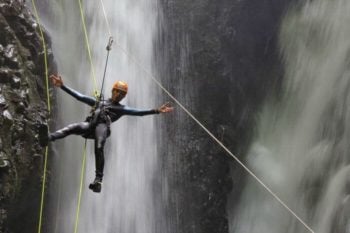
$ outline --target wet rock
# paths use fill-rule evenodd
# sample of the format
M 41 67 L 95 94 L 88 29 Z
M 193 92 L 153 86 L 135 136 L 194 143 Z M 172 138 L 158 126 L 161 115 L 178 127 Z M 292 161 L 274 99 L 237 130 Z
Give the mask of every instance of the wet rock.
M 0 4 L 0 12 L 5 16 L 15 16 L 19 14 L 19 10 L 21 10 L 17 7 L 13 7 L 11 3 L 9 4 L 4 3 Z
M 8 44 L 10 45 L 7 45 L 4 51 L 4 57 L 8 59 L 5 60 L 5 65 L 6 65 L 11 68 L 16 69 L 20 68 L 19 67 L 19 63 L 16 48 L 13 44 Z
M 24 103 L 23 102 L 19 102 L 19 103 L 16 107 L 16 113 L 19 114 L 24 114 L 26 110 L 26 107 Z
M 29 89 L 24 89 L 26 90 L 21 90 L 20 94 L 21 100 L 22 98 L 23 104 L 26 106 L 24 107 L 28 107 L 29 101 Z
M 14 125 L 12 129 L 12 142 L 13 140 L 12 144 L 15 145 L 17 140 L 23 140 L 25 137 L 25 133 L 26 133 L 24 129 L 24 126 L 22 122 L 18 122 L 18 120 Z
M 21 79 L 19 77 L 15 76 L 13 76 L 10 81 L 11 81 L 11 87 L 16 89 L 20 88 L 21 84 Z
M 10 166 L 10 161 L 9 163 L 8 157 L 4 152 L 0 152 L 0 170 L 4 170 L 9 168 Z
M 6 105 L 6 101 L 3 95 L 0 94 L 0 108 Z
M 38 61 L 37 59 L 36 64 L 39 64 L 36 67 L 36 71 L 34 71 L 38 74 L 46 72 L 45 71 L 45 54 L 43 50 L 39 52 L 38 55 Z
M 22 99 L 26 99 L 29 98 L 29 89 L 24 89 L 26 90 L 21 90 L 21 91 L 20 95 Z
M 1 208 L 0 211 L 0 232 L 4 232 L 3 227 L 2 227 L 4 224 L 4 219 L 8 218 L 7 217 L 7 211 L 5 209 Z M 0 194 L 0 201 L 4 199 L 4 195 L 2 194 Z M 0 184 L 0 189 L 2 189 L 2 187 Z
M 5 59 L 3 53 L 3 47 L 0 43 L 0 66 L 3 66 L 4 64 Z
M 34 21 L 33 20 L 31 27 L 32 25 L 33 30 L 36 30 L 38 26 L 38 24 Z
M 6 58 L 13 59 L 15 56 L 15 46 L 12 44 L 8 44 L 10 45 L 7 45 L 4 51 L 4 55 Z
M 45 146 L 48 144 L 48 128 L 47 124 L 41 123 L 37 125 L 38 129 L 38 140 L 40 145 L 44 147 Z
M 0 21 L 0 34 L 1 32 L 0 42 L 3 46 L 7 45 L 9 43 L 13 42 L 13 34 L 11 33 L 11 29 L 7 24 L 7 23 L 1 20 Z M 4 56 L 3 54 L 5 49 L 3 49 L 2 56 L 3 58 Z
M 20 78 L 24 77 L 23 76 L 23 74 L 24 70 L 22 69 L 20 69 L 16 71 L 15 70 L 14 75 Z
M 0 159 L 0 168 L 1 170 L 10 168 L 10 162 L 8 160 L 4 160 Z
M 16 104 L 20 102 L 21 102 L 22 98 L 21 100 L 20 92 L 19 92 L 16 90 L 11 89 L 11 91 L 9 91 L 7 97 L 8 97 L 8 101 Z
M 20 142 L 17 140 L 16 142 L 16 146 L 17 147 L 13 148 L 13 154 L 17 157 L 21 157 L 23 154 L 23 148 L 21 148 L 17 142 Z
M 10 69 L 8 68 L 7 68 L 3 67 L 5 68 L 0 68 L 0 83 L 8 83 L 10 80 L 12 76 L 12 73 Z
M 2 115 L 3 115 L 4 122 L 3 120 L 4 126 L 12 126 L 13 124 L 13 118 L 9 111 L 7 110 L 5 110 Z
M 33 158 L 35 162 L 36 161 L 38 163 L 40 163 L 42 161 L 43 155 L 41 154 L 33 154 Z
M 25 37 L 28 39 L 32 38 L 35 34 L 32 32 L 26 32 Z
M 31 61 L 26 61 L 25 63 L 27 68 L 32 71 L 35 69 L 35 66 L 33 62 Z

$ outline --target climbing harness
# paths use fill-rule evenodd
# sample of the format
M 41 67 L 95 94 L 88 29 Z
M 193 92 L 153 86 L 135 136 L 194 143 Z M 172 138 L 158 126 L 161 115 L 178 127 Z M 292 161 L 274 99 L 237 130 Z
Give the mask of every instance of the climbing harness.
M 91 109 L 90 114 L 87 118 L 86 121 L 90 122 L 90 129 L 94 129 L 101 119 L 101 117 L 104 122 L 106 122 L 108 129 L 110 128 L 111 121 L 107 114 L 104 112 L 106 111 L 104 105 L 104 97 L 103 92 L 105 80 L 106 73 L 108 62 L 109 54 L 112 48 L 113 39 L 111 36 L 106 47 L 107 53 L 104 71 L 100 93 L 96 99 L 96 103 L 94 107 Z M 101 108 L 97 111 L 97 110 L 100 106 L 101 104 Z

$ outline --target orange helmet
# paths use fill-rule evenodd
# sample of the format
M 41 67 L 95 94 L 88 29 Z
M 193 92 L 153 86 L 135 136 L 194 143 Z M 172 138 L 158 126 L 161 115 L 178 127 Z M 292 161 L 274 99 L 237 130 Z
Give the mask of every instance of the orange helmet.
M 125 93 L 126 94 L 128 90 L 128 86 L 126 82 L 120 81 L 118 81 L 114 83 L 113 86 L 112 90 L 117 89 L 115 90 L 119 90 Z

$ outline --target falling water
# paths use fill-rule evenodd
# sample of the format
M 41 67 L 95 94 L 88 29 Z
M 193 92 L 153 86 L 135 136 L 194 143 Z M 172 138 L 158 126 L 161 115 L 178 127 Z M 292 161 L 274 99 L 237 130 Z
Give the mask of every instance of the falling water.
M 350 206 L 350 168 L 349 164 L 350 156 L 350 34 L 350 0 L 314 0 L 312 1 L 302 1 L 302 5 L 290 9 L 282 22 L 280 37 L 280 45 L 285 67 L 285 80 L 282 99 L 266 105 L 261 114 L 256 138 L 247 157 L 247 162 L 257 175 L 273 190 L 317 233 L 339 233 L 350 232 L 349 210 Z M 239 233 L 295 233 L 308 232 L 301 224 L 252 179 L 248 179 L 240 200 L 231 200 L 239 203 L 238 208 L 231 212 L 230 232 Z
M 94 178 L 94 169 L 93 141 L 88 141 L 88 151 L 86 173 L 83 190 L 79 222 L 78 232 L 110 233 L 114 232 L 123 233 L 143 233 L 166 232 L 162 227 L 162 213 L 155 202 L 154 185 L 158 167 L 156 130 L 154 121 L 159 116 L 125 117 L 114 123 L 111 128 L 112 134 L 105 147 L 105 176 L 102 191 L 99 195 L 88 190 L 88 185 Z M 132 56 L 137 59 L 146 70 L 154 73 L 153 66 L 153 43 L 156 32 L 157 8 L 157 1 L 151 0 L 103 0 L 111 32 L 115 42 L 111 52 L 108 66 L 104 93 L 106 97 L 110 97 L 113 81 L 120 80 L 128 81 L 129 87 L 128 95 L 122 103 L 136 108 L 147 109 L 157 107 L 160 103 L 156 100 L 157 88 L 142 70 L 122 51 L 125 50 Z M 44 23 L 52 38 L 53 48 L 59 72 L 63 77 L 65 84 L 85 94 L 92 95 L 93 91 L 92 71 L 88 57 L 80 15 L 78 1 L 62 0 L 44 2 L 41 10 Z M 52 179 L 50 205 L 50 226 L 48 232 L 73 232 L 77 207 L 80 173 L 82 162 L 84 140 L 76 136 L 71 136 L 62 140 L 52 143 L 57 155 L 53 160 L 56 168 L 52 172 Z M 107 53 L 105 49 L 110 35 L 103 13 L 100 1 L 82 1 L 91 49 L 92 58 L 99 90 L 101 83 Z M 58 112 L 56 128 L 62 127 L 69 123 L 83 121 L 90 109 L 58 89 Z

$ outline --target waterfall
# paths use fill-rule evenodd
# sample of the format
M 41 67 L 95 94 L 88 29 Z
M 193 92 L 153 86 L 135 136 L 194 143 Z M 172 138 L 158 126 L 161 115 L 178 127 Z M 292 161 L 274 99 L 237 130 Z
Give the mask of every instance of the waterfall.
M 350 232 L 349 210 L 350 180 L 349 152 L 350 148 L 350 30 L 350 0 L 314 0 L 312 1 L 302 1 L 301 5 L 289 9 L 281 24 L 280 37 L 280 46 L 285 68 L 284 82 L 281 100 L 270 101 L 264 107 L 259 118 L 256 137 L 247 156 L 247 165 L 317 233 L 337 233 Z M 300 223 L 254 180 L 249 177 L 239 200 L 231 200 L 231 202 L 239 202 L 238 207 L 230 212 L 230 232 L 239 233 L 295 233 L 308 232 Z
M 161 201 L 155 198 L 161 194 L 155 192 L 154 184 L 158 174 L 158 160 L 155 121 L 159 116 L 132 117 L 125 116 L 111 126 L 112 133 L 105 146 L 105 172 L 102 193 L 97 194 L 88 189 L 88 184 L 94 180 L 95 167 L 93 141 L 88 141 L 86 173 L 83 190 L 78 232 L 121 233 L 143 233 L 166 232 L 163 228 Z M 146 109 L 154 108 L 161 104 L 156 99 L 158 89 L 141 69 L 122 51 L 121 47 L 140 62 L 143 68 L 155 74 L 153 61 L 154 39 L 157 32 L 157 20 L 158 10 L 157 1 L 149 0 L 104 0 L 105 9 L 109 21 L 111 33 L 115 41 L 110 56 L 107 72 L 104 93 L 107 98 L 111 95 L 112 84 L 117 80 L 126 81 L 129 85 L 129 91 L 127 96 L 121 103 L 135 108 Z M 93 82 L 91 78 L 91 69 L 85 42 L 81 21 L 78 1 L 60 0 L 41 3 L 41 15 L 45 26 L 51 35 L 53 49 L 59 72 L 62 76 L 65 84 L 85 94 L 93 95 Z M 80 136 L 70 136 L 51 144 L 56 153 L 55 157 L 51 158 L 54 164 L 54 168 L 51 175 L 50 216 L 50 224 L 48 232 L 73 232 L 78 198 L 79 183 L 82 160 L 84 141 Z M 83 6 L 91 49 L 92 58 L 99 90 L 101 85 L 106 56 L 106 47 L 109 36 L 100 1 L 83 1 Z M 58 112 L 56 118 L 56 130 L 70 123 L 83 121 L 89 112 L 89 107 L 76 101 L 61 90 L 57 90 Z

